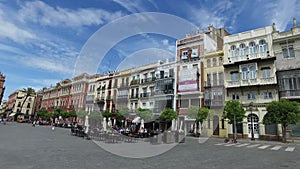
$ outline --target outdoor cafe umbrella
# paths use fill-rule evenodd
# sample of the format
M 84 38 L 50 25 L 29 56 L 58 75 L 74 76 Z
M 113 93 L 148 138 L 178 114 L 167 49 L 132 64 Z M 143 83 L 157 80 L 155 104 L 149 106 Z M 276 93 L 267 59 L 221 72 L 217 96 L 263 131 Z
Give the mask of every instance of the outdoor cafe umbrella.
M 103 127 L 103 131 L 106 131 L 107 130 L 107 126 L 106 117 L 104 117 L 103 120 L 103 125 L 102 123 Z
M 179 132 L 183 132 L 183 121 L 181 119 L 180 124 Z
M 109 116 L 108 121 L 108 127 L 111 127 L 112 125 L 111 118 Z
M 144 119 L 141 119 L 141 122 L 140 129 L 144 128 Z
M 89 128 L 89 124 L 88 117 L 86 114 L 85 119 L 85 124 L 84 124 L 86 128 L 85 129 L 85 133 L 88 133 Z
M 171 127 L 171 131 L 174 131 L 175 129 L 175 119 L 173 119 L 172 122 Z

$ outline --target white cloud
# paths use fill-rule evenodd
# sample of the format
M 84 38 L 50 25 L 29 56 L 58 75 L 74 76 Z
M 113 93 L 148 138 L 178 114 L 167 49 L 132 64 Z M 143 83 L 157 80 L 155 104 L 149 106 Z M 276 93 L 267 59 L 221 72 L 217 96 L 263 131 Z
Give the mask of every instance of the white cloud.
M 164 39 L 163 38 L 162 43 L 170 52 L 175 53 L 176 49 L 176 48 L 175 44 L 170 44 L 168 39 Z
M 21 21 L 25 22 L 29 21 L 30 22 L 39 23 L 43 25 L 49 26 L 70 27 L 75 29 L 79 27 L 95 25 L 100 25 L 113 20 L 122 16 L 123 14 L 120 12 L 114 12 L 112 13 L 105 10 L 92 8 L 80 8 L 76 10 L 58 7 L 53 7 L 41 1 L 31 1 L 26 3 L 22 6 L 20 11 L 19 9 L 19 16 Z
M 132 13 L 141 12 L 139 11 L 144 11 L 144 8 L 140 5 L 138 1 L 124 0 L 114 0 L 114 2 L 118 4 L 124 8 L 128 11 Z
M 217 12 L 212 10 L 211 9 L 202 7 L 203 8 L 196 8 L 192 6 L 190 6 L 188 10 L 186 10 L 191 12 L 189 14 L 193 22 L 201 28 L 199 29 L 205 29 L 210 25 L 212 25 L 216 27 L 224 27 L 225 23 L 225 21 L 228 19 L 224 16 L 219 16 Z
M 35 34 L 30 32 L 30 31 L 23 29 L 15 24 L 5 19 L 6 18 L 5 13 L 3 10 L 3 6 L 4 5 L 0 4 L 0 38 L 9 39 L 15 42 L 20 43 L 24 43 L 28 41 L 29 40 L 36 39 L 36 38 Z
M 266 18 L 267 18 L 271 19 L 272 22 L 276 24 L 276 29 L 280 31 L 284 31 L 289 23 L 292 22 L 292 18 L 297 16 L 297 12 L 299 17 L 299 15 L 300 9 L 296 7 L 299 7 L 300 3 L 298 1 L 298 5 L 296 0 L 291 0 L 287 2 L 286 0 L 278 0 L 277 2 L 273 1 L 268 4 L 267 5 L 267 9 L 265 13 Z
M 37 69 L 45 70 L 51 72 L 59 73 L 62 74 L 71 75 L 73 72 L 75 62 L 74 60 L 74 63 L 68 62 L 68 60 L 64 60 L 63 58 L 59 59 L 42 57 L 37 56 L 37 57 L 32 56 L 30 57 L 25 57 L 21 58 L 20 62 L 26 66 L 29 67 Z

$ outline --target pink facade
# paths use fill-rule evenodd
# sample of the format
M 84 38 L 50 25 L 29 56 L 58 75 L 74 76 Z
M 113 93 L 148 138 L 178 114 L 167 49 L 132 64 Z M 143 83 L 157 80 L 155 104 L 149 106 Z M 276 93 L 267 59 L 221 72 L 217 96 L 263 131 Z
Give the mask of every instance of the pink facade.
M 74 78 L 73 77 L 73 81 L 67 79 L 60 82 L 54 87 L 45 90 L 43 96 L 42 102 L 42 106 L 41 107 L 46 109 L 50 112 L 54 110 L 56 108 L 61 108 L 64 110 L 69 111 L 76 110 L 74 111 L 84 110 L 86 105 L 86 99 L 88 88 L 88 83 L 89 75 L 87 74 L 83 74 Z

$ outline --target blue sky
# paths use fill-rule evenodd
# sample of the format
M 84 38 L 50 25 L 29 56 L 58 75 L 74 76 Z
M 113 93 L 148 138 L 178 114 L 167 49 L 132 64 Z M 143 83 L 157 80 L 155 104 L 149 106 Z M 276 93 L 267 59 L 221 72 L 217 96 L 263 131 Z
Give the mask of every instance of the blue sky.
M 72 78 L 77 59 L 81 55 L 86 43 L 98 30 L 103 28 L 110 23 L 112 23 L 132 14 L 147 12 L 153 12 L 169 14 L 182 18 L 204 30 L 210 25 L 217 27 L 224 27 L 231 33 L 236 33 L 270 25 L 274 22 L 277 29 L 283 31 L 291 28 L 292 18 L 296 16 L 300 22 L 300 2 L 295 0 L 254 0 L 250 1 L 240 0 L 231 1 L 227 0 L 195 0 L 191 1 L 175 0 L 94 0 L 63 0 L 26 1 L 18 0 L 0 0 L 0 71 L 6 75 L 6 88 L 4 99 L 15 90 L 30 87 L 37 89 L 54 85 L 61 80 L 68 78 Z M 101 73 L 115 70 L 122 67 L 121 63 L 132 66 L 123 60 L 130 58 L 132 65 L 140 63 L 138 57 L 144 56 L 142 60 L 152 62 L 158 59 L 163 59 L 170 56 L 175 55 L 175 38 L 164 35 L 149 33 L 137 33 L 137 34 L 121 40 L 114 44 L 107 53 L 103 54 L 105 57 L 99 64 L 95 72 Z M 110 43 L 108 39 L 99 37 L 99 49 L 104 43 Z M 122 27 L 114 28 L 114 31 L 136 29 L 136 27 Z M 156 49 L 154 53 L 152 49 Z

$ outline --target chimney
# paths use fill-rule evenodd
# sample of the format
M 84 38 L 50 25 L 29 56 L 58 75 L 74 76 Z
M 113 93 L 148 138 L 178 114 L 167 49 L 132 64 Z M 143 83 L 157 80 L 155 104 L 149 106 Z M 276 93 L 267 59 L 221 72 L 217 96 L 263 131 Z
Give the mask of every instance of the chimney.
M 294 28 L 297 27 L 297 22 L 295 16 L 293 19 L 293 26 Z

